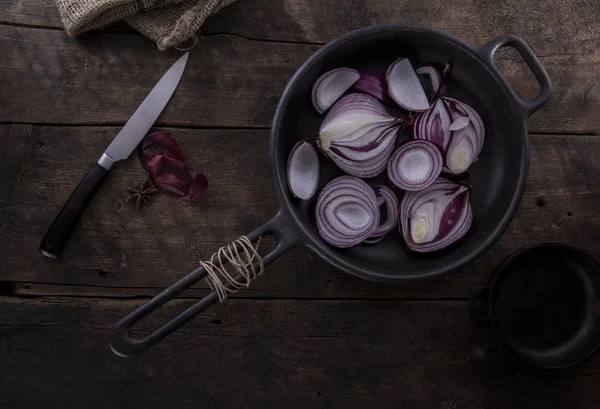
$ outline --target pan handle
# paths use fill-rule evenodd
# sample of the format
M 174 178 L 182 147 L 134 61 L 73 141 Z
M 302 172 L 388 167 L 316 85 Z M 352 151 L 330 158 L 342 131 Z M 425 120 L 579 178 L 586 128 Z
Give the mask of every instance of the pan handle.
M 219 301 L 218 294 L 214 291 L 198 301 L 193 305 L 143 338 L 139 339 L 134 339 L 129 336 L 129 332 L 133 326 L 148 315 L 186 290 L 206 276 L 207 272 L 203 267 L 199 267 L 178 281 L 120 320 L 112 330 L 109 337 L 110 347 L 115 354 L 123 357 L 127 357 L 138 354 L 156 344 L 199 314 Z M 260 237 L 267 235 L 273 235 L 277 241 L 275 248 L 262 257 L 263 265 L 268 265 L 288 250 L 300 243 L 299 236 L 289 229 L 288 225 L 285 221 L 286 216 L 281 209 L 276 216 L 246 236 L 254 245 Z M 246 280 L 239 273 L 235 278 L 238 282 Z M 253 265 L 257 270 L 259 261 L 256 260 Z
M 504 81 L 516 102 L 527 112 L 529 116 L 538 110 L 548 102 L 552 93 L 552 84 L 549 76 L 539 60 L 531 49 L 524 40 L 517 36 L 513 35 L 503 35 L 492 40 L 478 49 L 480 55 L 499 75 Z M 540 86 L 540 90 L 539 95 L 530 101 L 525 101 L 518 96 L 497 67 L 494 61 L 494 55 L 496 51 L 505 46 L 510 46 L 518 51 L 536 78 Z
M 482 327 L 489 327 L 489 320 L 485 317 L 481 317 L 481 314 L 478 313 L 478 308 L 479 302 L 483 302 L 485 304 L 487 298 L 489 294 L 489 287 L 484 287 L 484 288 L 477 290 L 470 295 L 468 301 L 468 306 L 469 316 L 472 323 L 477 326 Z M 486 314 L 487 312 L 487 305 L 486 307 Z

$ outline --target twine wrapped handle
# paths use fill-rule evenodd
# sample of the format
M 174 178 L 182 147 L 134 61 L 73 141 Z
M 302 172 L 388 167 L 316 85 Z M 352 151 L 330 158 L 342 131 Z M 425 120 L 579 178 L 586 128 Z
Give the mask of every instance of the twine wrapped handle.
M 228 293 L 232 293 L 249 286 L 251 281 L 264 271 L 264 263 L 258 251 L 259 245 L 262 238 L 258 238 L 256 246 L 253 245 L 247 236 L 242 236 L 229 245 L 222 247 L 211 257 L 210 261 L 200 261 L 200 265 L 206 270 L 207 274 L 206 280 L 210 288 L 217 293 L 220 302 L 223 302 L 227 297 Z M 224 264 L 223 259 L 236 270 L 237 276 L 232 276 Z M 244 281 L 237 279 L 240 275 Z M 258 266 L 254 263 L 258 260 Z
M 119 321 L 110 333 L 110 347 L 115 354 L 125 358 L 142 352 L 160 341 L 206 309 L 220 301 L 224 301 L 229 294 L 249 286 L 252 280 L 264 271 L 265 267 L 289 249 L 300 243 L 301 238 L 295 230 L 290 228 L 285 214 L 280 210 L 275 217 L 246 236 L 242 236 L 230 244 L 221 248 L 207 261 L 200 261 L 200 267 L 193 271 L 135 310 Z M 205 277 L 212 292 L 143 338 L 133 339 L 129 334 L 132 327 L 147 316 L 188 289 Z M 273 235 L 277 241 L 276 247 L 262 256 L 257 252 L 262 236 Z

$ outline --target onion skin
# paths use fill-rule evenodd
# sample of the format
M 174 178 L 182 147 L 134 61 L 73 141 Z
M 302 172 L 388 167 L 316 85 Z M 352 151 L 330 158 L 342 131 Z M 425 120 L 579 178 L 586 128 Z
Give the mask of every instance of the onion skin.
M 371 187 L 360 179 L 350 176 L 340 176 L 329 182 L 319 194 L 315 208 L 315 216 L 317 233 L 328 243 L 339 248 L 351 247 L 360 243 L 371 236 L 379 224 L 379 213 L 375 194 Z
M 184 201 L 192 201 L 199 197 L 209 186 L 209 181 L 200 171 L 184 163 L 183 152 L 171 134 L 165 131 L 157 131 L 145 136 L 137 147 L 137 151 L 140 162 L 153 184 L 163 193 Z
M 399 216 L 401 233 L 409 249 L 416 252 L 430 252 L 440 250 L 449 246 L 463 237 L 471 227 L 473 215 L 470 200 L 470 191 L 466 186 L 460 185 L 443 178 L 438 178 L 434 183 L 424 190 L 416 192 L 407 192 L 400 203 Z
M 321 125 L 318 138 L 320 148 L 338 167 L 353 176 L 364 178 L 374 177 L 384 171 L 388 160 L 393 150 L 398 133 L 404 121 L 389 114 L 381 103 L 375 98 L 365 94 L 352 93 L 345 96 L 336 103 L 330 110 Z

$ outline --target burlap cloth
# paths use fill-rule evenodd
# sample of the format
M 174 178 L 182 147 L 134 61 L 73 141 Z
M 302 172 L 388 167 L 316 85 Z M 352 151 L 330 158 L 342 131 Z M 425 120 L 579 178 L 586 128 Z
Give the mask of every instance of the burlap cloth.
M 55 0 L 67 33 L 72 37 L 87 31 L 104 27 L 116 21 L 123 20 L 144 35 L 156 42 L 160 50 L 180 45 L 187 40 L 193 38 L 207 17 L 237 0 Z

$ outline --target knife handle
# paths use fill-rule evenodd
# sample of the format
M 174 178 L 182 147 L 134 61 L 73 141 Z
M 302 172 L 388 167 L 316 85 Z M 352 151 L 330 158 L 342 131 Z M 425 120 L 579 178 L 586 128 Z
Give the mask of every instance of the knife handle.
M 102 166 L 96 163 L 85 176 L 73 192 L 60 211 L 51 226 L 42 240 L 39 249 L 43 255 L 55 259 L 59 258 L 77 223 L 108 172 L 109 171 Z

